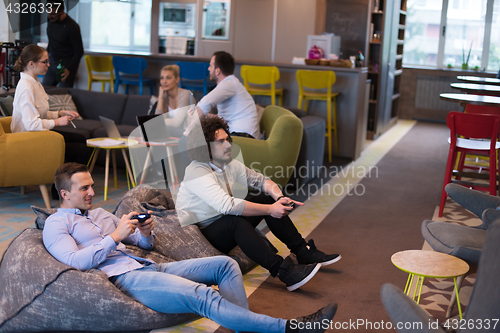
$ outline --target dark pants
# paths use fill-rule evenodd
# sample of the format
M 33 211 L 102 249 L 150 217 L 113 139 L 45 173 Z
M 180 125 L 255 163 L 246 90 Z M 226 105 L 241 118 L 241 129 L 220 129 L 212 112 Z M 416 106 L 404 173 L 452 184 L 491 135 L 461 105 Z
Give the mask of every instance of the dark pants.
M 73 88 L 75 79 L 77 74 L 78 68 L 67 68 L 70 72 L 69 76 L 65 80 L 64 82 L 57 82 L 57 67 L 60 61 L 50 58 L 50 66 L 47 71 L 43 78 L 42 85 L 45 86 L 56 86 L 68 88 Z M 63 58 L 63 65 L 65 64 L 65 60 Z
M 270 230 L 270 231 L 294 253 L 306 245 L 305 241 L 298 231 L 289 217 L 285 216 L 280 219 L 274 218 L 270 216 L 255 216 L 247 217 L 231 215 L 225 215 L 220 218 L 201 230 L 202 233 L 213 246 L 220 251 L 227 254 L 238 244 L 243 252 L 251 259 L 255 262 L 268 270 L 272 276 L 276 276 L 280 266 L 284 259 L 275 253 L 263 238 L 256 232 L 255 228 L 259 223 L 264 218 Z M 271 204 L 275 202 L 271 197 L 263 193 L 259 194 L 252 192 L 246 197 L 247 201 L 264 204 Z
M 83 164 L 87 164 L 89 156 L 89 149 L 86 144 L 86 140 L 84 136 L 78 133 L 68 132 L 62 130 L 56 129 L 52 130 L 60 134 L 64 137 L 65 145 L 65 162 L 73 162 Z

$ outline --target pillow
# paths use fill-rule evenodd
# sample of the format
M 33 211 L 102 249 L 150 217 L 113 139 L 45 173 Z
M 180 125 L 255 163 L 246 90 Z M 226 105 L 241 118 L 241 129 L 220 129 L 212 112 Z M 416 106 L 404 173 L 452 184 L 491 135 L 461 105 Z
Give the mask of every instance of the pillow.
M 45 222 L 46 219 L 51 215 L 56 212 L 57 212 L 57 208 L 50 208 L 50 209 L 38 207 L 32 205 L 31 208 L 37 216 L 36 220 L 35 221 L 36 228 L 40 230 L 43 230 Z
M 76 106 L 74 103 L 70 94 L 63 94 L 59 95 L 49 95 L 49 111 L 60 111 L 65 110 L 74 111 L 78 111 Z M 81 115 L 76 119 L 82 119 Z
M 12 116 L 13 108 L 13 96 L 8 96 L 4 97 L 0 97 L 0 114 L 1 112 L 3 116 Z

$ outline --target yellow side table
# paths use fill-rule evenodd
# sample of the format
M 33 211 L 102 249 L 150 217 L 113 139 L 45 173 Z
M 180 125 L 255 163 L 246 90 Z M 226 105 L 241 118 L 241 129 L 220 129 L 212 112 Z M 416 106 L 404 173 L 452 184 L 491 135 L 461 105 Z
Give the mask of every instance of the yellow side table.
M 417 303 L 419 303 L 421 291 L 425 277 L 440 278 L 453 278 L 457 300 L 460 319 L 462 319 L 462 313 L 459 298 L 459 291 L 457 287 L 457 277 L 464 275 L 469 271 L 469 265 L 461 259 L 447 254 L 432 251 L 416 250 L 400 251 L 392 255 L 391 260 L 396 267 L 405 272 L 410 273 L 405 287 L 404 292 L 409 296 L 410 291 L 413 284 L 414 277 L 417 276 L 413 298 L 413 301 L 419 288 Z
M 87 140 L 87 146 L 94 148 L 88 164 L 90 164 L 89 171 L 91 173 L 95 165 L 100 149 L 104 149 L 106 152 L 104 193 L 104 200 L 107 200 L 109 169 L 109 160 L 110 150 L 112 154 L 115 188 L 117 188 L 117 179 L 116 158 L 115 149 L 121 149 L 126 166 L 128 186 L 130 190 L 130 183 L 132 183 L 132 187 L 136 186 L 134 178 L 132 174 L 129 161 L 125 151 L 129 147 L 139 144 L 136 140 L 121 138 L 96 138 Z

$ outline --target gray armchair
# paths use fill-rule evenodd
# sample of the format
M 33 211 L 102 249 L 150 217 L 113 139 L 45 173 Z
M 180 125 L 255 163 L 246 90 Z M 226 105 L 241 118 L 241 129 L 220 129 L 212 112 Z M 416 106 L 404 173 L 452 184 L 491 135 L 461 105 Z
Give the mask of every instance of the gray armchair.
M 439 222 L 428 220 L 424 220 L 421 227 L 421 231 L 424 238 L 427 242 L 435 251 L 453 255 L 467 262 L 471 267 L 469 274 L 476 272 L 477 265 L 480 259 L 481 253 L 488 228 L 496 219 L 500 218 L 500 210 L 495 209 L 500 205 L 500 198 L 464 187 L 460 185 L 450 183 L 446 186 L 445 190 L 450 197 L 462 206 L 477 216 L 481 218 L 483 223 L 476 227 L 465 226 L 444 222 Z M 456 301 L 456 297 L 454 293 L 446 316 L 449 317 Z M 462 276 L 457 281 L 458 288 L 460 288 L 464 277 Z
M 492 320 L 500 318 L 500 284 L 498 278 L 500 274 L 500 262 L 498 259 L 500 255 L 500 220 L 496 220 L 488 230 L 478 267 L 476 282 L 475 282 L 470 300 L 464 315 L 466 322 L 466 327 L 463 331 L 472 332 L 479 332 L 485 330 L 485 325 L 489 321 L 491 331 L 498 331 L 500 327 L 500 323 Z M 411 324 L 409 328 L 399 327 L 395 327 L 398 332 L 417 332 L 421 333 L 430 332 L 446 332 L 440 327 L 429 327 L 429 322 L 434 322 L 430 316 L 412 300 L 408 297 L 398 288 L 390 284 L 384 284 L 381 289 L 381 295 L 382 301 L 393 323 L 407 323 Z M 422 323 L 419 328 L 415 323 Z M 496 323 L 496 329 L 492 328 Z M 480 322 L 483 325 L 481 330 Z M 468 327 L 469 322 L 472 326 Z M 463 330 L 459 329 L 458 332 Z

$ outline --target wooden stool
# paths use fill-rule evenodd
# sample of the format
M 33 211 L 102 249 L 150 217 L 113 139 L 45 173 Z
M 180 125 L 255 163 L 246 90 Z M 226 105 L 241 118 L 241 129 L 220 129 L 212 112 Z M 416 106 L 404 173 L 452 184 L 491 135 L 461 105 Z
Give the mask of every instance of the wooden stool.
M 132 174 L 129 161 L 125 151 L 126 148 L 138 144 L 137 140 L 118 138 L 114 139 L 110 138 L 96 138 L 87 140 L 87 146 L 94 148 L 88 163 L 90 164 L 89 171 L 91 173 L 95 165 L 100 149 L 106 150 L 104 196 L 104 200 L 107 200 L 109 169 L 109 160 L 110 150 L 112 153 L 115 188 L 117 188 L 117 179 L 116 158 L 115 149 L 121 149 L 126 166 L 128 187 L 130 190 L 130 183 L 132 183 L 132 187 L 136 186 L 134 178 Z M 114 144 L 108 140 L 122 141 L 122 143 Z
M 439 278 L 453 278 L 460 319 L 462 319 L 462 313 L 459 298 L 459 290 L 457 286 L 457 278 L 467 273 L 469 269 L 469 265 L 463 260 L 453 256 L 439 252 L 418 250 L 409 250 L 395 253 L 391 258 L 392 263 L 398 268 L 403 271 L 409 273 L 409 276 L 404 291 L 409 296 L 414 277 L 417 276 L 413 298 L 414 301 L 418 289 L 417 305 L 419 302 L 424 280 L 426 277 Z M 418 285 L 420 280 L 420 288 Z

